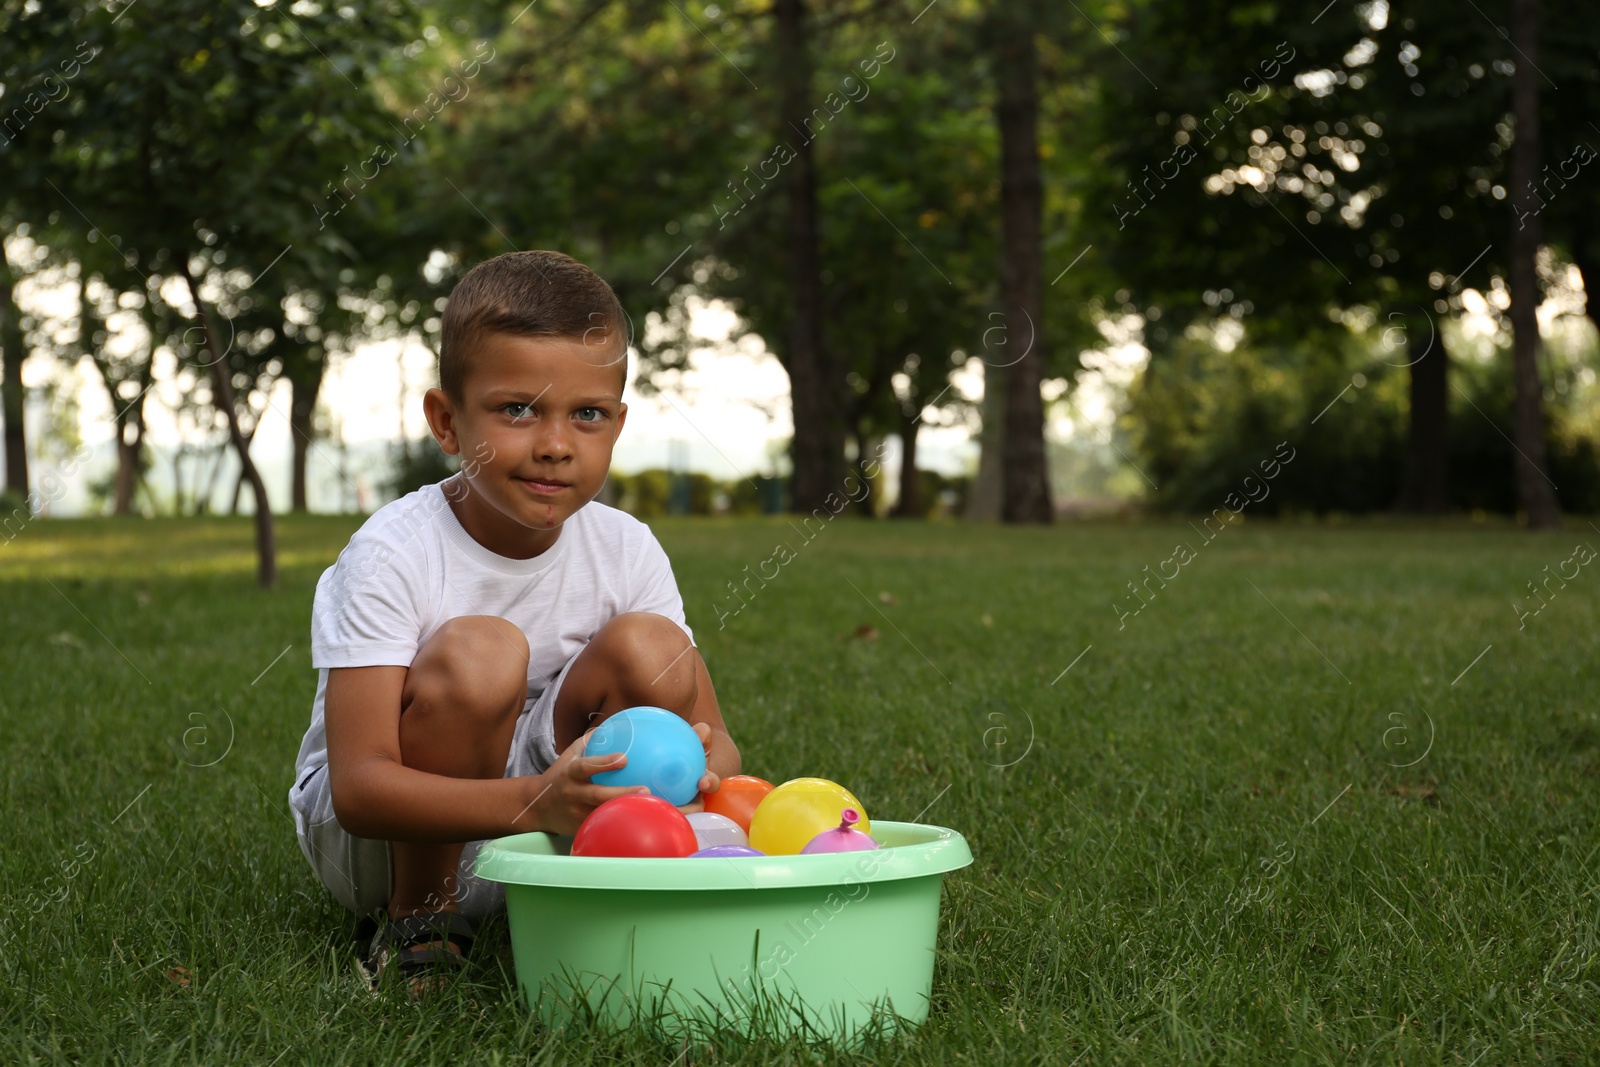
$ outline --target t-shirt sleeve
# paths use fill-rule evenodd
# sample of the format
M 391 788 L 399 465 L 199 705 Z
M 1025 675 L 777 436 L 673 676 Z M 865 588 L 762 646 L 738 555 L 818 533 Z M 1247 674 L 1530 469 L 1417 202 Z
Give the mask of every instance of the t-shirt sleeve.
M 394 665 L 409 667 L 420 644 L 423 626 L 422 581 L 427 559 L 415 538 L 399 546 L 380 536 L 364 536 L 358 533 L 318 583 L 312 615 L 312 658 L 315 669 Z
M 664 616 L 676 622 L 693 641 L 693 634 L 687 623 L 682 598 L 676 583 L 668 557 L 648 527 L 644 527 L 642 539 L 634 559 L 630 585 L 630 602 L 624 610 L 650 612 Z

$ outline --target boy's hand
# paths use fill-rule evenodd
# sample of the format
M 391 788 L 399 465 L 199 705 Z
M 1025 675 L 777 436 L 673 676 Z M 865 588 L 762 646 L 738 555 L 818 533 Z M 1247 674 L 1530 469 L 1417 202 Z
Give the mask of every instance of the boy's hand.
M 715 792 L 720 789 L 720 777 L 708 769 L 698 782 L 698 795 L 688 804 L 679 807 L 686 815 L 704 811 L 703 795 Z M 709 758 L 711 749 L 712 728 L 706 723 L 694 723 L 693 728 Z
M 574 834 L 588 814 L 605 801 L 621 796 L 650 792 L 645 786 L 611 787 L 595 785 L 590 780 L 593 775 L 626 766 L 625 754 L 615 753 L 592 757 L 582 756 L 590 731 L 577 738 L 549 769 L 542 774 L 525 779 L 534 789 L 535 794 L 513 823 L 519 831 L 538 830 L 568 835 Z

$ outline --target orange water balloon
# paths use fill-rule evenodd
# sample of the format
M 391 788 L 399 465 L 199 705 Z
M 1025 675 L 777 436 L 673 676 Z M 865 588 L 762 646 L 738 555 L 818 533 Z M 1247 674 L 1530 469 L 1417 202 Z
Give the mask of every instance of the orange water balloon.
M 753 813 L 762 800 L 775 788 L 773 784 L 758 777 L 747 775 L 736 775 L 722 779 L 720 789 L 714 793 L 702 795 L 704 810 L 727 817 L 736 823 L 748 834 Z

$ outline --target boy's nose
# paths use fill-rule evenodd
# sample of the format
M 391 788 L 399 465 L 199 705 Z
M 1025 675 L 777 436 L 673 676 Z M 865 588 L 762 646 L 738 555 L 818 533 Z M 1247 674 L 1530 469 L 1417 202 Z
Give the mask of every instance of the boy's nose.
M 559 461 L 572 455 L 572 444 L 569 431 L 559 423 L 540 428 L 542 429 L 533 442 L 534 454 L 543 461 Z

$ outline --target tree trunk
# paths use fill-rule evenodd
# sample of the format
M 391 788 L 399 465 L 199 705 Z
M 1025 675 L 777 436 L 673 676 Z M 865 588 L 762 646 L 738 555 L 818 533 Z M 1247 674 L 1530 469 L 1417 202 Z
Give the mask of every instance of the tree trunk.
M 148 460 L 143 447 L 143 437 L 146 427 L 143 410 L 146 395 L 154 377 L 154 352 L 166 342 L 169 319 L 164 306 L 157 303 L 157 297 L 147 293 L 140 312 L 151 338 L 148 354 L 138 371 L 135 383 L 140 387 L 135 397 L 124 404 L 119 398 L 109 372 L 110 364 L 98 353 L 90 351 L 91 357 L 101 372 L 114 408 L 118 411 L 117 438 L 117 471 L 114 487 L 113 516 L 126 517 L 133 515 L 133 506 Z
M 113 485 L 113 516 L 126 517 L 132 514 L 132 504 L 141 476 L 144 399 L 153 374 L 153 355 L 160 342 L 156 328 L 149 316 L 144 319 L 150 327 L 152 336 L 149 354 L 132 377 L 119 375 L 119 362 L 96 344 L 104 324 L 93 302 L 87 295 L 87 287 L 91 279 L 85 270 L 79 285 L 79 308 L 77 352 L 88 359 L 100 375 L 113 412 L 117 469 Z M 130 381 L 139 388 L 132 398 L 123 397 L 120 385 Z
M 302 418 L 297 411 L 291 410 L 291 460 L 292 466 L 291 509 L 294 513 L 301 514 L 308 512 L 307 495 L 307 466 L 311 420 L 309 412 Z
M 787 168 L 790 313 L 787 368 L 791 384 L 794 430 L 790 451 L 793 465 L 792 506 L 799 513 L 822 507 L 829 493 L 842 492 L 844 427 L 842 386 L 835 378 L 824 341 L 817 208 L 817 185 L 814 156 L 805 122 L 812 105 L 812 74 L 808 41 L 808 14 L 804 0 L 775 0 L 774 11 L 779 36 L 777 73 L 780 80 L 780 138 L 791 146 L 796 156 Z
M 1536 310 L 1541 298 L 1535 261 L 1541 234 L 1537 205 L 1527 202 L 1539 168 L 1540 146 L 1538 119 L 1538 0 L 1512 0 L 1512 42 L 1519 54 L 1513 78 L 1514 137 L 1511 162 L 1512 214 L 1510 284 L 1515 394 L 1514 439 L 1517 454 L 1513 458 L 1519 502 L 1532 528 L 1555 528 L 1562 522 L 1559 504 L 1547 473 L 1543 410 L 1543 388 L 1538 365 L 1540 346 Z
M 171 460 L 172 476 L 174 491 L 174 514 L 180 517 L 185 514 L 184 484 L 183 477 L 183 460 L 186 454 L 182 445 L 172 450 Z
M 1401 487 L 1396 506 L 1397 511 L 1419 514 L 1443 514 L 1449 510 L 1448 387 L 1449 358 L 1441 337 L 1435 334 L 1428 349 L 1420 355 L 1415 354 L 1412 339 L 1407 337 L 1407 352 L 1411 360 L 1409 367 L 1409 436 Z
M 4 253 L 4 241 L 0 238 L 0 266 L 4 272 L 0 277 L 0 298 L 0 358 L 3 362 L 3 377 L 0 381 L 0 416 L 4 420 L 5 488 L 25 498 L 28 494 L 29 482 L 24 421 L 25 395 L 22 380 L 22 368 L 27 355 L 25 338 L 21 323 L 21 312 L 15 300 L 15 285 L 20 280 Z
M 225 415 L 231 440 L 245 476 L 251 486 L 255 505 L 255 525 L 258 556 L 258 583 L 263 589 L 275 586 L 277 574 L 273 517 L 263 481 L 249 454 L 248 444 L 241 431 L 235 405 L 230 373 L 218 339 L 213 316 L 202 299 L 185 254 L 179 253 L 180 267 L 203 327 L 206 348 L 210 356 L 210 371 L 215 395 L 214 400 Z
M 114 488 L 113 516 L 126 517 L 132 515 L 132 503 L 137 487 L 140 443 L 137 437 L 130 442 L 127 426 L 118 426 L 117 453 L 117 469 Z
M 984 368 L 984 390 L 981 403 L 980 453 L 977 471 L 969 490 L 963 515 L 968 520 L 989 522 L 998 521 L 1001 513 L 1002 450 L 1005 422 L 1006 371 L 1002 367 L 986 362 Z
M 903 408 L 899 435 L 902 446 L 902 451 L 898 499 L 892 515 L 897 518 L 921 518 L 925 513 L 922 499 L 920 478 L 917 466 L 917 442 L 920 425 L 921 405 L 914 401 L 908 408 Z
M 191 517 L 212 514 L 212 505 L 218 481 L 230 443 L 221 443 L 215 446 L 201 446 L 195 451 L 190 495 Z
M 143 408 L 146 392 L 153 374 L 153 349 L 136 381 L 140 388 L 138 395 L 124 406 L 117 416 L 117 468 L 113 509 L 113 516 L 124 517 L 132 515 L 134 499 L 141 481 L 144 463 L 143 444 L 144 421 Z M 107 388 L 112 392 L 113 405 L 121 403 L 108 379 Z
M 228 512 L 229 516 L 237 516 L 239 512 L 239 504 L 241 492 L 246 480 L 245 472 L 241 469 L 237 474 L 231 495 Z M 251 432 L 244 435 L 244 446 L 247 451 L 253 443 L 254 432 L 257 426 L 253 424 Z
M 312 437 L 313 417 L 326 366 L 326 358 L 311 356 L 308 350 L 310 358 L 294 360 L 294 373 L 285 373 L 290 380 L 291 393 L 290 425 L 292 448 L 292 510 L 297 513 L 307 513 L 307 458 Z M 291 360 L 285 359 L 285 369 L 289 370 Z
M 1007 523 L 1049 523 L 1054 518 L 1045 457 L 1043 404 L 1040 389 L 1045 348 L 1043 340 L 1042 191 L 1038 153 L 1037 53 L 1031 21 L 1016 2 L 1003 17 L 995 67 L 998 84 L 997 117 L 1000 137 L 1003 232 L 1001 282 L 1006 331 L 1006 377 L 1001 516 Z
M 150 347 L 143 364 L 134 366 L 134 374 L 117 373 L 128 369 L 132 359 L 123 361 L 109 355 L 95 342 L 105 324 L 90 297 L 90 276 L 86 270 L 78 282 L 78 331 L 77 352 L 88 360 L 98 372 L 112 411 L 117 449 L 117 476 L 112 484 L 112 505 L 109 513 L 121 517 L 133 514 L 133 495 L 138 492 L 144 451 L 144 400 L 154 369 L 155 351 L 161 344 L 154 317 L 146 311 L 143 318 L 150 331 Z M 122 397 L 122 385 L 130 381 L 139 389 L 130 397 Z
M 882 455 L 884 439 L 883 435 L 858 432 L 855 436 L 856 446 L 856 456 L 849 464 L 845 479 L 836 491 L 847 496 L 856 490 L 850 488 L 852 476 L 868 487 L 866 493 L 859 502 L 850 503 L 847 513 L 870 519 L 888 515 L 889 511 L 881 493 L 875 487 L 881 487 L 886 480 L 880 468 L 877 483 L 867 477 L 866 464 L 870 458 Z

